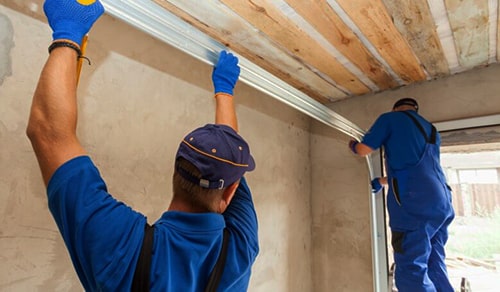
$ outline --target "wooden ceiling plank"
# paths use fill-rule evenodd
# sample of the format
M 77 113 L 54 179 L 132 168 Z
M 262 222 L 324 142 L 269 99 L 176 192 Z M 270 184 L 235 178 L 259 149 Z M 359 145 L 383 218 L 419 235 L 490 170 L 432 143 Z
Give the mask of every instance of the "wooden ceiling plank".
M 321 73 L 320 76 L 327 76 L 339 86 L 345 89 L 352 94 L 358 95 L 370 92 L 370 89 L 360 81 L 358 77 L 348 70 L 336 59 L 313 39 L 301 30 L 272 5 L 263 0 L 220 0 L 226 5 L 278 44 L 290 54 L 295 56 Z
M 379 62 L 367 49 L 358 38 L 327 3 L 326 0 L 285 0 L 291 7 L 307 21 L 345 57 L 356 66 L 382 90 L 388 89 L 399 85 L 389 73 L 384 69 L 384 65 Z
M 444 55 L 448 64 L 448 66 L 451 75 L 462 71 L 458 58 L 452 33 L 444 0 L 427 0 L 427 3 L 431 12 L 436 28 L 437 33 L 440 40 Z
M 319 102 L 324 104 L 346 98 L 348 95 L 307 68 L 303 64 L 274 46 L 267 38 L 263 38 L 252 26 L 241 21 L 240 17 L 224 5 L 215 3 L 211 1 L 154 0 L 159 5 L 219 42 L 229 47 L 235 52 L 301 91 Z
M 445 0 L 445 4 L 448 12 L 448 16 L 453 33 L 458 56 L 460 64 L 465 68 L 470 69 L 482 65 L 488 64 L 489 46 L 488 0 L 476 0 L 472 1 L 454 0 Z
M 449 75 L 449 67 L 445 57 L 441 43 L 436 30 L 436 26 L 426 0 L 382 0 L 394 22 L 395 26 L 408 42 L 429 75 L 434 78 Z
M 335 0 L 361 31 L 366 38 L 376 47 L 379 53 L 390 66 L 395 73 L 399 75 L 404 82 L 409 83 L 425 80 L 426 75 L 419 61 L 409 45 L 399 32 L 394 25 L 390 16 L 381 0 Z

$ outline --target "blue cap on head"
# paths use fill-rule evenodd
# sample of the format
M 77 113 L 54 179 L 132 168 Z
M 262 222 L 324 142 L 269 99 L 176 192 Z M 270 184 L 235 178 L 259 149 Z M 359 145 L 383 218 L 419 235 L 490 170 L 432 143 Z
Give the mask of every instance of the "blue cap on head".
M 242 177 L 245 172 L 252 171 L 255 167 L 255 163 L 250 153 L 249 147 L 245 140 L 233 129 L 227 125 L 215 124 L 208 124 L 204 126 L 196 129 L 187 135 L 181 142 L 176 157 L 176 161 L 180 156 L 193 164 L 201 173 L 201 179 L 194 176 L 180 167 L 176 169 L 182 177 L 204 188 L 212 189 L 225 187 L 235 182 Z
M 418 113 L 418 111 L 419 107 L 417 102 L 415 99 L 407 97 L 408 98 L 403 98 L 397 101 L 393 106 L 393 110 L 398 107 L 404 105 L 406 105 L 413 106 Z

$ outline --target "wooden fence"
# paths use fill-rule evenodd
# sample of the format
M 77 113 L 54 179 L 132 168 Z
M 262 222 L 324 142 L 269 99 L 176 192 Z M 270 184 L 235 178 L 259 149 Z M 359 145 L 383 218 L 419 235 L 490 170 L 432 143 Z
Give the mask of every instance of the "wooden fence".
M 487 216 L 493 214 L 496 208 L 500 210 L 500 184 L 453 184 L 451 185 L 453 192 L 453 205 L 455 210 L 456 216 Z

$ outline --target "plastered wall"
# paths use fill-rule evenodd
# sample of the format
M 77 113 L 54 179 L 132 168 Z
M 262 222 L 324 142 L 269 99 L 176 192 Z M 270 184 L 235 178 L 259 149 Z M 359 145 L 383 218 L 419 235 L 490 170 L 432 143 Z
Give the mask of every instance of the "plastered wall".
M 351 154 L 347 146 L 348 136 L 314 121 L 311 136 L 312 192 L 313 264 L 313 275 L 314 291 L 373 291 L 369 197 L 367 166 L 365 160 Z
M 87 55 L 92 61 L 92 66 L 84 65 L 79 87 L 79 122 L 78 133 L 82 143 L 100 169 L 111 193 L 121 200 L 147 215 L 150 222 L 154 222 L 167 207 L 171 196 L 171 180 L 174 154 L 181 139 L 189 130 L 214 120 L 214 102 L 212 97 L 211 66 L 200 62 L 108 16 L 103 16 L 91 31 Z M 82 291 L 81 286 L 72 267 L 62 240 L 48 211 L 45 192 L 35 157 L 25 133 L 31 100 L 41 69 L 47 57 L 47 48 L 51 41 L 50 30 L 44 19 L 41 9 L 42 1 L 0 1 L 0 260 L 0 291 Z M 249 291 L 313 291 L 311 276 L 311 173 L 309 136 L 310 118 L 240 82 L 235 88 L 237 108 L 241 133 L 248 141 L 257 164 L 256 170 L 246 175 L 254 197 L 259 220 L 260 254 L 254 266 Z

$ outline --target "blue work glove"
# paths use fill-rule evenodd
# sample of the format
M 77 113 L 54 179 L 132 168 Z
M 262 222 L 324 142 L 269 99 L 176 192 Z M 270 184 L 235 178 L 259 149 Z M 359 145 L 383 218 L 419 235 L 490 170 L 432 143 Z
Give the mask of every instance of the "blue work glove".
M 358 142 L 354 140 L 350 140 L 349 143 L 349 147 L 351 151 L 355 154 L 357 154 L 356 147 L 356 145 L 360 142 Z
M 382 188 L 382 186 L 380 182 L 378 177 L 374 178 L 371 182 L 372 192 L 375 194 L 379 192 Z
M 67 39 L 81 45 L 83 37 L 87 34 L 94 23 L 104 12 L 104 8 L 98 0 L 46 0 L 44 4 L 44 11 L 50 26 L 53 31 L 53 40 Z
M 238 58 L 232 54 L 225 51 L 221 51 L 218 62 L 214 68 L 212 74 L 212 79 L 214 87 L 214 93 L 225 93 L 233 95 L 233 90 L 236 83 L 238 79 L 240 73 L 240 69 L 238 65 Z

